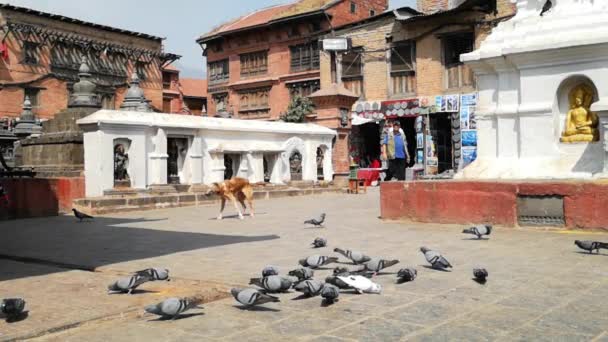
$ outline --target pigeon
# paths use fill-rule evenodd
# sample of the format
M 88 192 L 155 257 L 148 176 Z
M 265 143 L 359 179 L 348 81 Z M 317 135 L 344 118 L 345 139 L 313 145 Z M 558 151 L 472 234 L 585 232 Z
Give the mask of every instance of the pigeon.
M 330 284 L 340 289 L 350 289 L 351 287 L 346 283 L 341 280 L 336 275 L 332 275 L 325 278 L 325 283 Z M 341 276 L 347 276 L 350 274 L 345 274 Z
M 420 250 L 424 255 L 427 261 L 431 264 L 434 269 L 441 269 L 452 268 L 452 266 L 439 252 L 433 251 L 425 247 L 421 247 Z
M 184 298 L 170 298 L 163 301 L 157 304 L 145 306 L 145 312 L 153 314 L 158 315 L 164 318 L 168 318 L 175 319 L 182 313 L 190 309 L 194 308 L 198 308 L 203 309 L 200 305 L 204 301 L 199 297 L 188 297 Z
M 339 289 L 335 286 L 326 283 L 321 291 L 321 296 L 326 304 L 332 304 L 338 300 L 339 294 Z
M 479 240 L 484 235 L 490 235 L 492 231 L 492 225 L 476 225 L 478 226 L 471 227 L 462 231 L 462 233 L 476 235 Z
M 313 219 L 308 220 L 303 223 L 306 224 L 310 224 L 316 226 L 314 227 L 318 227 L 323 226 L 323 224 L 325 220 L 326 214 L 324 213 L 322 213 L 319 218 Z
M 608 249 L 608 243 L 601 242 L 595 241 L 586 241 L 576 240 L 575 243 L 578 247 L 589 252 L 591 255 L 595 249 L 599 255 L 599 249 L 603 248 L 604 249 Z
M 303 281 L 308 279 L 312 279 L 314 275 L 314 271 L 312 269 L 308 268 L 300 268 L 293 270 L 288 273 L 289 276 L 293 276 L 298 278 L 298 281 Z
M 9 298 L 1 300 L 3 301 L 0 304 L 0 312 L 9 320 L 14 319 L 18 317 L 23 313 L 26 303 L 24 299 L 20 298 Z
M 85 219 L 94 219 L 92 216 L 88 215 L 77 210 L 73 208 L 72 210 L 74 214 L 75 217 L 81 222 Z
M 485 283 L 488 276 L 488 273 L 486 269 L 484 268 L 477 268 L 473 269 L 474 280 L 480 283 Z
M 251 278 L 249 285 L 255 285 L 261 287 L 269 293 L 274 293 L 285 292 L 289 290 L 293 285 L 291 280 L 285 277 L 275 275 L 262 278 Z
M 372 259 L 368 256 L 362 253 L 357 251 L 347 250 L 345 251 L 339 248 L 334 248 L 334 252 L 342 254 L 344 256 L 349 259 L 355 264 L 361 264 L 365 262 L 369 261 Z
M 546 0 L 545 4 L 543 6 L 541 11 L 540 16 L 542 16 L 551 9 L 553 5 L 551 0 Z
M 310 279 L 312 280 L 305 280 L 295 285 L 294 288 L 296 291 L 301 292 L 305 295 L 309 297 L 313 297 L 318 295 L 321 293 L 323 286 L 324 288 L 324 283 L 323 283 L 319 281 L 315 280 Z
M 326 247 L 327 245 L 327 241 L 326 239 L 321 237 L 317 237 L 313 242 L 312 244 L 314 247 L 315 248 L 319 248 Z
M 305 267 L 309 267 L 314 269 L 338 261 L 338 257 L 332 257 L 324 256 L 314 255 L 307 258 L 299 260 L 299 264 Z
M 405 269 L 400 269 L 397 274 L 397 278 L 402 281 L 405 282 L 414 281 L 417 276 L 417 270 L 412 268 L 403 268 Z
M 262 276 L 265 277 L 275 275 L 279 275 L 279 271 L 277 267 L 273 266 L 266 266 L 262 271 Z
M 149 268 L 147 269 L 135 272 L 134 274 L 139 276 L 148 277 L 150 281 L 170 281 L 169 276 L 169 271 L 168 269 L 160 268 Z
M 368 261 L 363 264 L 365 268 L 363 269 L 366 271 L 370 271 L 376 273 L 384 269 L 392 266 L 400 262 L 398 261 L 400 260 L 391 260 L 379 259 L 375 258 Z
M 129 277 L 121 278 L 116 281 L 108 286 L 109 293 L 127 293 L 131 294 L 136 288 L 145 283 L 152 280 L 148 276 L 144 276 L 136 274 Z
M 369 279 L 365 277 L 357 275 L 351 275 L 346 277 L 338 276 L 339 279 L 350 286 L 350 287 L 355 289 L 359 294 L 364 293 L 373 293 L 377 294 L 381 293 L 382 287 L 378 284 L 373 282 Z
M 271 302 L 280 302 L 279 298 L 264 293 L 255 289 L 249 288 L 244 289 L 238 288 L 232 288 L 231 293 L 236 300 L 240 303 L 247 307 L 259 305 Z

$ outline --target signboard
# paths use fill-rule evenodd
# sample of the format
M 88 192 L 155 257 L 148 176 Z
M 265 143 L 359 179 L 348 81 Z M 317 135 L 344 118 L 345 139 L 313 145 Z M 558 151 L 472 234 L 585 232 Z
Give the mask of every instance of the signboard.
M 327 38 L 322 40 L 322 44 L 323 50 L 328 51 L 345 51 L 349 50 L 350 46 L 350 39 L 346 38 Z

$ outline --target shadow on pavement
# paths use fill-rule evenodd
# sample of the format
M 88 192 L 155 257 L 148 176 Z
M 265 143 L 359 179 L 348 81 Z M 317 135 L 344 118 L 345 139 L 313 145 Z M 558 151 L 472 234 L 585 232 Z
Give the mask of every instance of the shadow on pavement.
M 70 216 L 18 221 L 7 221 L 0 225 L 0 231 L 3 241 L 0 245 L 0 260 L 10 260 L 35 264 L 30 267 L 21 267 L 15 266 L 0 272 L 0 281 L 60 272 L 70 269 L 94 270 L 102 266 L 129 261 L 149 258 L 187 251 L 233 244 L 264 241 L 278 239 L 277 235 L 250 236 L 234 235 L 223 235 L 138 228 L 139 224 L 158 220 L 134 219 L 99 217 L 94 220 L 80 223 Z

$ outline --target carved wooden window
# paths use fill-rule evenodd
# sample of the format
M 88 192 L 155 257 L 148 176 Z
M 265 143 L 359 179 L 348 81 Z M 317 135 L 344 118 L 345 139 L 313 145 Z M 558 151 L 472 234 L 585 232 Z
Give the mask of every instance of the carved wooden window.
M 290 95 L 290 99 L 293 100 L 296 96 L 302 97 L 306 97 L 320 89 L 320 80 L 312 80 L 310 81 L 300 82 L 288 84 Z
M 39 63 L 40 44 L 34 42 L 26 41 L 23 44 L 23 64 L 36 65 Z
M 304 71 L 311 70 L 318 70 L 320 65 L 319 52 L 319 46 L 317 41 L 306 44 L 302 44 L 293 46 L 290 47 L 291 57 L 291 68 L 292 72 Z
M 263 51 L 261 52 L 257 52 L 240 55 L 241 73 L 240 73 L 242 77 L 247 77 L 259 75 L 266 74 L 268 70 L 268 58 L 267 51 Z
M 240 108 L 239 106 L 240 111 L 261 110 L 265 110 L 269 109 L 269 104 L 268 100 L 270 88 L 264 88 L 263 89 L 259 89 L 244 91 L 239 94 L 240 98 Z
M 447 88 L 456 88 L 474 85 L 474 79 L 473 74 L 469 67 L 463 64 L 460 60 L 460 55 L 466 53 L 472 52 L 474 48 L 474 34 L 469 32 L 449 35 L 443 38 L 443 49 L 444 61 L 447 77 Z
M 223 112 L 227 110 L 228 101 L 228 97 L 227 93 L 223 93 L 219 94 L 216 94 L 212 95 L 213 102 L 215 103 L 216 111 L 217 112 Z
M 357 5 L 356 3 L 351 1 L 350 6 L 350 11 L 353 15 L 354 14 L 357 12 Z
M 414 43 L 407 42 L 398 44 L 392 47 L 390 52 L 391 74 L 391 82 L 393 94 L 408 94 L 415 93 L 416 89 L 415 64 L 415 47 Z
M 229 62 L 228 58 L 223 60 L 214 62 L 210 62 L 208 65 L 208 76 L 210 84 L 217 84 L 221 83 L 228 82 L 229 78 Z
M 363 78 L 363 50 L 360 48 L 356 48 L 342 56 L 341 64 L 342 72 L 342 80 L 344 87 L 348 89 L 360 97 L 364 97 Z

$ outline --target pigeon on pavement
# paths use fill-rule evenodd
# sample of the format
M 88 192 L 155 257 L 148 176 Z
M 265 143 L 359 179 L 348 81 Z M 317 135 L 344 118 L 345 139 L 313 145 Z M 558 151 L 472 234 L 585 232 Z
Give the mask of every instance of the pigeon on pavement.
M 315 226 L 316 227 L 324 226 L 323 225 L 324 222 L 327 214 L 323 213 L 318 218 L 307 220 L 303 223 L 306 224 L 310 224 Z
M 305 267 L 309 267 L 314 269 L 332 263 L 339 261 L 337 257 L 332 257 L 316 255 L 314 255 L 307 258 L 299 260 L 299 264 Z
M 150 268 L 136 272 L 133 274 L 141 276 L 146 277 L 147 277 L 152 281 L 170 281 L 169 276 L 169 271 L 168 269 L 160 268 Z
M 131 294 L 136 288 L 145 283 L 151 281 L 151 280 L 148 276 L 144 276 L 135 274 L 129 277 L 120 278 L 116 281 L 108 286 L 109 293 L 127 293 Z
M 344 256 L 349 259 L 355 264 L 361 264 L 365 262 L 369 261 L 372 259 L 370 257 L 358 251 L 346 250 L 346 251 L 339 248 L 334 248 L 334 252 L 342 254 Z
M 294 288 L 296 291 L 301 292 L 305 295 L 309 297 L 313 297 L 318 295 L 320 294 L 323 287 L 324 287 L 324 283 L 316 280 L 310 279 L 312 280 L 305 280 L 295 285 Z
M 277 267 L 268 265 L 270 266 L 266 266 L 262 271 L 262 276 L 265 277 L 273 275 L 279 275 L 279 271 Z
M 353 288 L 359 293 L 373 293 L 377 294 L 381 293 L 382 287 L 378 284 L 373 282 L 369 279 L 365 277 L 357 275 L 345 276 L 347 277 L 338 276 L 339 279 Z
M 485 283 L 487 279 L 488 275 L 488 271 L 484 268 L 476 268 L 473 270 L 474 280 L 480 283 Z
M 576 245 L 580 248 L 587 251 L 588 251 L 591 255 L 595 249 L 599 255 L 599 251 L 602 247 L 604 249 L 608 249 L 608 243 L 601 242 L 595 241 L 587 241 L 575 240 L 575 245 Z
M 170 298 L 163 301 L 157 304 L 145 306 L 145 312 L 153 314 L 158 315 L 164 318 L 168 318 L 175 319 L 182 313 L 193 308 L 203 308 L 199 305 L 203 303 L 203 299 L 199 297 L 188 297 L 184 298 Z
M 85 219 L 95 219 L 91 216 L 86 214 L 79 211 L 74 208 L 72 210 L 74 214 L 75 217 L 81 222 Z
M 476 235 L 478 239 L 480 239 L 485 235 L 490 235 L 493 229 L 492 225 L 476 225 L 478 226 L 471 227 L 462 231 L 462 233 L 467 234 Z
M 273 275 L 274 276 L 270 276 L 262 278 L 251 278 L 249 285 L 255 285 L 261 287 L 269 293 L 275 293 L 286 292 L 291 288 L 293 284 L 291 280 L 285 277 Z
M 312 269 L 303 267 L 305 268 L 300 268 L 293 270 L 288 273 L 289 276 L 293 276 L 298 278 L 299 281 L 303 281 L 308 279 L 312 279 L 314 275 L 314 271 Z
M 417 270 L 412 268 L 404 268 L 399 270 L 397 274 L 397 278 L 402 281 L 405 282 L 414 281 L 417 276 Z
M 326 283 L 321 291 L 321 296 L 326 304 L 331 304 L 337 301 L 339 296 L 339 289 L 335 286 Z
M 260 305 L 271 302 L 280 302 L 279 298 L 272 296 L 266 294 L 262 292 L 255 289 L 249 288 L 244 289 L 238 288 L 231 289 L 231 293 L 236 300 L 240 303 L 247 307 L 253 306 Z
M 427 261 L 431 264 L 434 269 L 441 269 L 452 268 L 452 265 L 438 252 L 429 249 L 425 247 L 421 247 L 420 250 L 424 255 Z
M 312 244 L 314 247 L 315 248 L 319 248 L 326 247 L 327 245 L 327 241 L 326 239 L 321 237 L 317 237 L 313 242 Z
M 400 262 L 398 261 L 400 260 L 389 260 L 374 258 L 372 258 L 372 259 L 364 263 L 364 270 L 369 271 L 376 273 L 384 269 L 392 266 Z
M 20 316 L 24 311 L 25 305 L 26 303 L 24 299 L 20 298 L 9 298 L 1 300 L 3 301 L 0 303 L 0 311 L 7 320 L 11 320 L 16 318 Z

